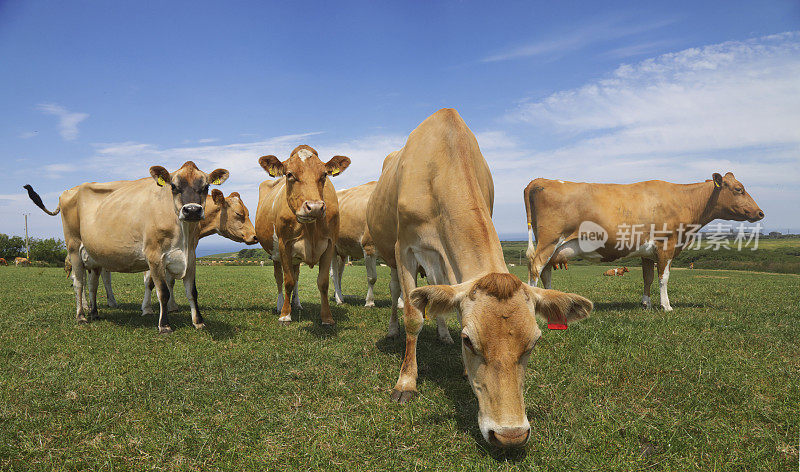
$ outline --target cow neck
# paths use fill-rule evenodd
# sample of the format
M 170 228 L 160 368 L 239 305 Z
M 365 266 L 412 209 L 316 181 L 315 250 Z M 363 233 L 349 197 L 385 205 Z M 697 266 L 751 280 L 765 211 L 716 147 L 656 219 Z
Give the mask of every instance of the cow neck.
M 180 227 L 180 232 L 178 244 L 178 247 L 182 252 L 184 259 L 184 270 L 181 279 L 185 277 L 190 265 L 194 265 L 196 258 L 196 248 L 199 240 L 200 228 L 200 222 L 190 222 L 179 219 Z
M 199 234 L 198 239 L 217 233 L 217 228 L 219 227 L 221 214 L 221 208 L 214 203 L 210 197 L 208 197 L 206 202 L 204 219 L 200 221 L 198 225 L 199 229 Z
M 702 227 L 716 219 L 718 192 L 713 181 L 687 185 L 691 188 L 687 192 L 691 202 L 689 206 L 692 210 L 692 224 L 700 224 Z

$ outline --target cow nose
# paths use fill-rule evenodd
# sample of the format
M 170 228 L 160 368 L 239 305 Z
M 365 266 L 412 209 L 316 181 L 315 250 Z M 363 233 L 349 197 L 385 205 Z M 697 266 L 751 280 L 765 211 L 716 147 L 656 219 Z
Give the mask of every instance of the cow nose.
M 493 445 L 498 447 L 507 448 L 519 447 L 525 445 L 529 439 L 530 431 L 530 427 L 511 427 L 509 428 L 499 428 L 495 430 L 488 430 L 489 442 Z
M 204 210 L 202 206 L 194 203 L 186 204 L 181 208 L 180 219 L 188 221 L 198 221 L 204 218 Z
M 305 201 L 303 207 L 305 214 L 310 217 L 317 218 L 324 216 L 325 212 L 325 203 L 322 201 Z
M 764 217 L 765 216 L 763 211 L 759 210 L 757 214 L 757 215 L 759 219 L 763 219 Z

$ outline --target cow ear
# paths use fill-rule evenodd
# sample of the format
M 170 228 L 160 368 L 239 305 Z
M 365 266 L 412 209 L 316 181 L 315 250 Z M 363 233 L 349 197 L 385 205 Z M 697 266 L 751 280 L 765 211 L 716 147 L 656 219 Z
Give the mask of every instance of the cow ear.
M 717 173 L 713 173 L 712 177 L 713 183 L 714 181 L 715 188 L 721 188 L 723 183 L 723 178 L 721 174 Z
M 259 158 L 259 163 L 264 170 L 272 177 L 279 177 L 285 175 L 285 166 L 276 156 L 272 155 L 267 155 Z
M 228 198 L 234 198 L 232 197 L 240 198 L 241 200 L 240 194 L 237 192 L 231 192 L 228 196 Z
M 332 158 L 325 164 L 326 168 L 327 174 L 331 176 L 337 176 L 342 172 L 350 165 L 351 161 L 348 157 L 344 156 L 339 156 L 337 155 Z
M 457 308 L 466 293 L 469 291 L 470 283 L 465 283 L 457 285 L 430 285 L 417 288 L 412 291 L 410 295 L 411 303 L 414 307 L 425 315 L 425 317 L 435 317 L 440 314 L 451 312 Z
M 588 316 L 593 308 L 593 303 L 589 300 L 577 294 L 567 293 L 554 290 L 544 289 L 525 285 L 529 293 L 534 306 L 535 314 L 545 319 L 548 323 L 548 327 L 552 329 L 561 329 L 565 328 L 568 322 L 578 321 Z
M 226 181 L 229 176 L 229 172 L 225 169 L 215 169 L 209 176 L 209 184 L 214 185 L 220 185 Z
M 226 203 L 224 195 L 219 189 L 213 189 L 211 192 L 211 196 L 214 203 L 221 207 L 225 205 Z
M 169 172 L 165 168 L 161 166 L 152 166 L 150 169 L 150 174 L 159 186 L 165 186 L 171 183 Z

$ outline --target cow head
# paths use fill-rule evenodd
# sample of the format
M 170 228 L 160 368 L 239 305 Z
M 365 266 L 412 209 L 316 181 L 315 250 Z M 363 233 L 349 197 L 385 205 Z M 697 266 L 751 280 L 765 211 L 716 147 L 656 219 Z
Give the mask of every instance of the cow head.
M 154 166 L 150 168 L 150 174 L 159 187 L 169 187 L 171 190 L 176 213 L 181 221 L 197 222 L 204 218 L 204 207 L 208 193 L 209 185 L 220 185 L 228 178 L 229 172 L 224 169 L 216 169 L 210 175 L 200 171 L 192 161 L 186 161 L 181 168 L 170 174 L 164 167 Z
M 215 230 L 219 235 L 237 242 L 243 242 L 247 244 L 256 244 L 257 240 L 253 224 L 249 217 L 249 212 L 237 192 L 233 192 L 226 198 L 220 190 L 214 189 L 211 193 L 211 197 L 214 204 L 218 210 L 218 215 L 215 215 Z
M 310 223 L 325 215 L 325 204 L 323 196 L 323 190 L 328 178 L 339 175 L 350 165 L 350 158 L 343 156 L 334 156 L 327 163 L 323 163 L 319 158 L 316 150 L 306 145 L 300 145 L 292 152 L 289 159 L 282 163 L 275 155 L 262 156 L 259 160 L 259 164 L 273 177 L 285 176 L 287 201 L 298 222 L 303 223 Z
M 414 289 L 410 295 L 413 306 L 430 317 L 458 309 L 462 327 L 462 355 L 470 384 L 479 402 L 478 423 L 484 439 L 491 444 L 501 447 L 516 447 L 524 445 L 530 436 L 530 425 L 526 415 L 523 393 L 524 373 L 530 354 L 541 333 L 535 319 L 535 314 L 560 323 L 582 319 L 592 310 L 592 302 L 578 295 L 532 287 L 522 283 L 516 276 L 506 273 L 490 273 L 482 278 L 456 285 L 430 285 Z
M 715 217 L 727 220 L 756 222 L 764 218 L 764 213 L 759 207 L 741 183 L 735 178 L 733 173 L 727 172 L 724 177 L 718 173 L 713 174 L 712 179 L 714 186 L 714 195 L 716 199 L 715 210 Z

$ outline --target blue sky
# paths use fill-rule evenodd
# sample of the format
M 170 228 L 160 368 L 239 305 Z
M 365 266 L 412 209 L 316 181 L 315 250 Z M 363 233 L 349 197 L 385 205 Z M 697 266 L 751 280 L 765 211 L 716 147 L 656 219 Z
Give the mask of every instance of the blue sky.
M 156 164 L 173 169 L 189 158 L 205 169 L 225 166 L 232 174 L 223 191 L 239 191 L 254 213 L 258 183 L 266 177 L 256 161 L 264 153 L 285 157 L 296 144 L 314 145 L 322 155 L 345 154 L 353 159 L 352 167 L 333 182 L 340 189 L 377 178 L 384 155 L 402 146 L 410 130 L 440 107 L 456 107 L 476 135 L 494 175 L 496 190 L 495 223 L 501 235 L 524 235 L 526 227 L 521 196 L 525 183 L 536 177 L 623 183 L 657 178 L 677 182 L 701 181 L 715 172 L 733 171 L 767 213 L 766 228 L 800 231 L 796 210 L 800 203 L 800 11 L 797 1 L 725 2 L 510 2 L 502 4 L 483 2 L 54 2 L 0 1 L 0 158 L 4 177 L 0 195 L 0 233 L 22 234 L 24 212 L 30 212 L 30 233 L 38 237 L 61 236 L 60 219 L 46 216 L 29 202 L 20 186 L 30 182 L 53 207 L 60 191 L 83 182 L 141 178 Z M 201 241 L 201 253 L 226 246 L 219 237 Z

